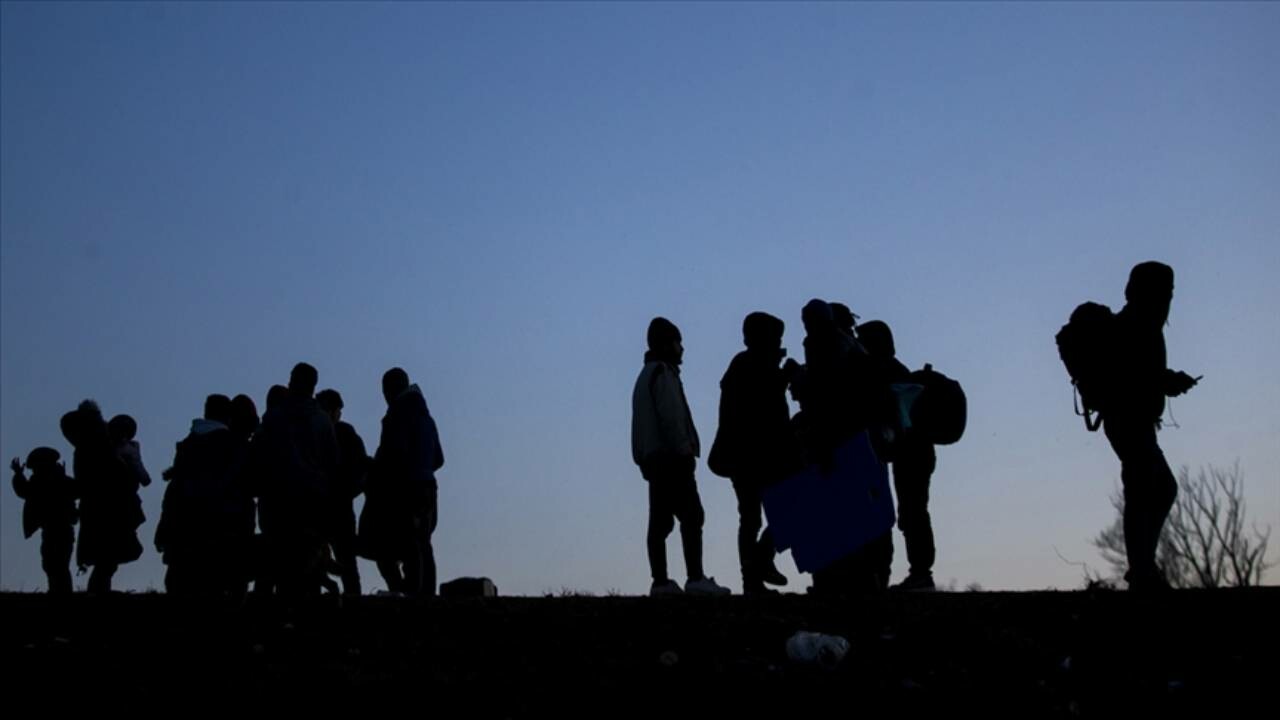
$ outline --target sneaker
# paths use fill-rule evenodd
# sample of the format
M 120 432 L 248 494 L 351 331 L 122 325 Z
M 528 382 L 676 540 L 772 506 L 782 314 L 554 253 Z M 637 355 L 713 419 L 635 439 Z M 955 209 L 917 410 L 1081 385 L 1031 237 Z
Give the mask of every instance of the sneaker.
M 762 583 L 756 584 L 744 584 L 743 593 L 744 596 L 777 596 L 781 594 L 777 591 L 767 587 Z
M 730 589 L 719 585 L 715 582 L 714 578 L 709 576 L 698 579 L 691 579 L 686 582 L 684 589 L 686 593 L 697 595 L 720 596 L 732 594 Z
M 901 591 L 915 592 L 922 591 L 935 591 L 935 585 L 931 574 L 909 574 L 901 583 L 891 586 L 890 590 Z
M 652 584 L 649 595 L 655 597 L 669 595 L 682 595 L 683 591 L 678 583 L 670 579 L 662 581 L 655 580 Z

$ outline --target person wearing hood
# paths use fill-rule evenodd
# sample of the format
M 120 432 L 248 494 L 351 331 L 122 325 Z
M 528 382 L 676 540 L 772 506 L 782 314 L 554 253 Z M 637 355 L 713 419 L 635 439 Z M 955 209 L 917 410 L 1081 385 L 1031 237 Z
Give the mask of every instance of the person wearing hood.
M 250 497 L 247 489 L 239 485 L 243 455 L 229 426 L 232 418 L 232 401 L 223 394 L 211 394 L 205 399 L 203 416 L 193 420 L 188 436 L 177 443 L 173 465 L 163 476 L 168 482 L 155 535 L 155 546 L 167 568 L 165 579 L 166 591 L 172 594 L 213 595 L 235 592 L 239 589 L 233 579 L 242 565 L 253 530 Z
M 48 581 L 48 593 L 52 595 L 69 595 L 73 590 L 70 565 L 74 542 L 74 526 L 77 521 L 76 490 L 73 480 L 67 476 L 59 454 L 54 448 L 38 447 L 29 453 L 25 467 L 17 457 L 13 459 L 10 466 L 13 473 L 12 483 L 15 494 L 25 501 L 22 516 L 23 536 L 30 539 L 38 529 L 42 533 L 40 550 L 43 569 Z M 29 479 L 24 472 L 29 469 L 32 473 Z
M 1174 287 L 1174 271 L 1170 266 L 1155 261 L 1141 263 L 1132 268 L 1125 292 L 1126 304 L 1116 316 L 1116 345 L 1110 355 L 1115 359 L 1114 390 L 1102 412 L 1104 433 L 1121 463 L 1121 476 L 1124 499 L 1124 535 L 1129 568 L 1125 576 L 1130 588 L 1137 591 L 1162 590 L 1170 587 L 1161 568 L 1156 564 L 1155 556 L 1161 529 L 1176 499 L 1177 483 L 1156 438 L 1167 397 L 1179 396 L 1194 387 L 1200 379 L 1168 368 L 1163 326 L 1168 322 Z
M 721 381 L 718 431 L 708 461 L 713 472 L 726 476 L 732 481 L 738 505 L 739 523 L 737 540 L 744 594 L 762 594 L 771 592 L 764 584 L 785 585 L 787 581 L 773 563 L 776 552 L 768 529 L 762 533 L 762 496 L 764 488 L 783 479 L 800 465 L 791 441 L 790 410 L 786 397 L 787 379 L 779 364 L 786 355 L 782 342 L 785 326 L 783 320 L 763 312 L 753 312 L 744 319 L 742 332 L 746 348 L 733 358 Z
M 683 356 L 682 338 L 677 327 L 665 318 L 655 317 L 648 326 L 645 362 L 633 389 L 632 442 L 633 459 L 649 486 L 649 507 L 647 549 L 652 579 L 650 595 L 692 594 L 723 595 L 731 592 L 705 575 L 702 560 L 702 529 L 705 517 L 695 479 L 696 460 L 700 453 L 699 439 L 683 389 L 679 369 Z M 688 580 L 683 589 L 667 575 L 666 540 L 679 519 L 680 530 Z
M 73 446 L 73 473 L 80 498 L 80 537 L 76 548 L 77 565 L 81 568 L 93 567 L 87 587 L 90 593 L 109 593 L 112 589 L 112 580 L 120 565 L 137 560 L 142 555 L 142 547 L 137 536 L 137 529 L 145 520 L 137 490 L 137 479 L 117 456 L 109 438 L 106 422 L 97 404 L 91 400 L 84 400 L 77 409 L 62 416 L 61 425 L 65 437 Z
M 318 371 L 306 362 L 296 364 L 291 372 L 286 396 L 273 403 L 268 399 L 268 409 L 251 443 L 250 458 L 252 483 L 259 495 L 259 522 L 270 559 L 267 571 L 278 592 L 288 594 L 314 594 L 320 590 L 316 578 L 326 559 L 326 513 L 336 488 L 339 460 L 339 450 L 332 421 L 318 406 L 313 396 L 318 382 Z
M 436 594 L 436 567 L 431 537 L 437 525 L 437 482 L 434 474 L 445 464 L 436 424 L 429 411 L 424 395 L 403 369 L 396 367 L 387 371 L 382 378 L 382 392 L 388 408 L 382 420 L 381 436 L 366 489 L 366 502 L 360 518 L 359 539 L 360 554 L 374 560 L 390 592 L 413 596 Z

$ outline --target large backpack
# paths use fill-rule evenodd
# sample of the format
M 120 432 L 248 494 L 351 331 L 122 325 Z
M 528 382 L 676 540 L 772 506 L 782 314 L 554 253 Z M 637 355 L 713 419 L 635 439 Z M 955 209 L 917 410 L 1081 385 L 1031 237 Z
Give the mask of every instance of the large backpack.
M 948 445 L 956 442 L 963 436 L 967 419 L 967 402 L 965 394 L 958 382 L 933 369 L 932 364 L 926 364 L 923 369 L 911 373 L 909 382 L 922 385 L 922 390 L 911 407 L 911 423 L 934 445 Z
M 1080 401 L 1074 402 L 1076 414 L 1083 417 L 1088 431 L 1095 431 L 1100 427 L 1107 402 L 1113 393 L 1110 352 L 1115 340 L 1116 315 L 1107 306 L 1088 301 L 1078 306 L 1055 337 L 1059 352 Z

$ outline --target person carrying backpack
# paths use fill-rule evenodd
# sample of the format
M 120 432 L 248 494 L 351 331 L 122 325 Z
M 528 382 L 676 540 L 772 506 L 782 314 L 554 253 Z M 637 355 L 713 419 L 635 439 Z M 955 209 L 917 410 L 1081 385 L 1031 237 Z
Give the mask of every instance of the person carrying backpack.
M 1156 438 L 1167 397 L 1180 396 L 1196 385 L 1200 378 L 1169 370 L 1163 328 L 1169 316 L 1174 286 L 1174 272 L 1170 266 L 1154 261 L 1137 264 L 1131 271 L 1125 291 L 1126 305 L 1111 317 L 1107 309 L 1090 302 L 1078 308 L 1058 336 L 1059 351 L 1082 398 L 1087 427 L 1095 431 L 1100 424 L 1120 462 L 1124 502 L 1123 524 L 1129 569 L 1124 578 L 1132 590 L 1144 591 L 1168 589 L 1168 582 L 1154 559 L 1162 528 L 1178 493 L 1175 478 Z M 1098 419 L 1089 420 L 1095 411 Z

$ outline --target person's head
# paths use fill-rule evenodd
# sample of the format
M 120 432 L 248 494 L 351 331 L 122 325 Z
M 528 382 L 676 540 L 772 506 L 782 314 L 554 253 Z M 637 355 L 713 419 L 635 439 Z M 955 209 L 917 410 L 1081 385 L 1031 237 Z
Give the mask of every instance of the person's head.
M 342 411 L 344 404 L 341 396 L 338 391 L 331 389 L 326 389 L 316 393 L 316 401 L 320 409 L 329 416 L 332 422 L 336 424 L 340 421 Z
M 308 363 L 300 362 L 291 371 L 288 388 L 291 394 L 304 398 L 312 398 L 318 381 L 318 371 Z
M 1174 286 L 1174 271 L 1170 266 L 1156 261 L 1148 261 L 1136 265 L 1131 271 L 1125 290 L 1126 303 L 1136 310 L 1144 317 L 1159 325 L 1163 325 L 1168 319 Z
M 107 428 L 109 437 L 113 443 L 121 443 L 133 440 L 136 437 L 137 427 L 136 421 L 130 416 L 126 414 L 120 414 L 113 417 L 108 423 Z
M 841 303 L 829 303 L 833 321 L 837 329 L 851 336 L 855 335 L 855 328 L 857 317 L 850 309 L 849 307 Z
M 266 407 L 267 411 L 280 407 L 286 403 L 289 395 L 289 389 L 282 385 L 277 384 L 270 387 L 266 397 Z
M 83 438 L 82 424 L 78 412 L 73 410 L 66 413 L 60 418 L 60 428 L 62 433 L 66 440 L 74 446 L 79 446 Z
M 49 471 L 55 468 L 60 458 L 58 451 L 52 448 L 42 446 L 34 449 L 29 453 L 26 462 L 26 466 L 34 473 L 40 473 Z
M 890 327 L 882 321 L 873 320 L 858 325 L 857 338 L 872 357 L 881 358 L 894 358 L 896 354 L 894 339 Z
M 224 425 L 230 426 L 232 414 L 232 401 L 226 395 L 220 394 L 211 394 L 206 397 L 204 405 L 204 419 L 220 423 Z
M 240 435 L 248 437 L 256 431 L 260 423 L 260 419 L 256 409 L 256 406 L 251 397 L 243 393 L 235 396 L 231 402 L 231 429 Z
M 818 299 L 812 299 L 802 308 L 802 321 L 807 334 L 817 334 L 834 329 L 835 325 L 831 306 L 825 301 Z
M 647 329 L 647 344 L 649 351 L 662 360 L 678 365 L 682 362 L 683 352 L 682 337 L 680 331 L 671 321 L 659 316 L 652 319 Z
M 98 405 L 92 399 L 86 399 L 80 403 L 76 410 L 62 417 L 62 428 L 64 435 L 73 445 L 78 447 L 85 445 L 95 446 L 108 442 L 106 422 Z
M 742 331 L 744 344 L 748 349 L 765 350 L 776 350 L 781 349 L 785 325 L 781 319 L 764 312 L 757 311 L 749 314 L 744 318 Z
M 382 389 L 384 398 L 389 405 L 398 397 L 410 387 L 410 381 L 406 371 L 398 367 L 393 367 L 384 373 L 382 380 Z

